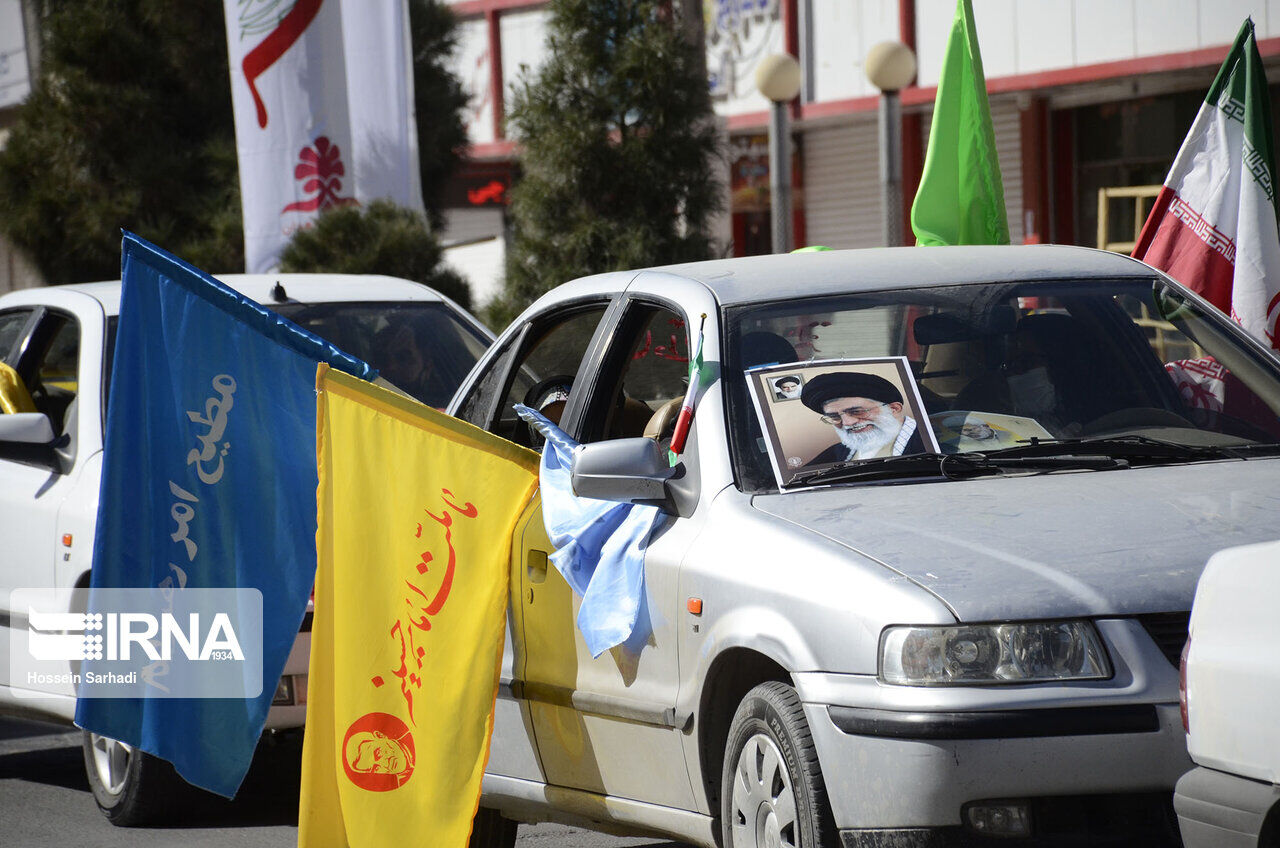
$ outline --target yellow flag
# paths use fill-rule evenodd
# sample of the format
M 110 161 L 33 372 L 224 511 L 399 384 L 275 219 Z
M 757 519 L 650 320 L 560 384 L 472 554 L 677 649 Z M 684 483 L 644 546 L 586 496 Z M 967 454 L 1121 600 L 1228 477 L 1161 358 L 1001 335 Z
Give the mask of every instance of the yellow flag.
M 318 557 L 299 821 L 301 848 L 421 845 L 464 848 L 468 841 L 488 751 L 507 609 L 509 542 L 516 520 L 537 485 L 537 455 L 458 420 L 320 364 L 317 374 Z

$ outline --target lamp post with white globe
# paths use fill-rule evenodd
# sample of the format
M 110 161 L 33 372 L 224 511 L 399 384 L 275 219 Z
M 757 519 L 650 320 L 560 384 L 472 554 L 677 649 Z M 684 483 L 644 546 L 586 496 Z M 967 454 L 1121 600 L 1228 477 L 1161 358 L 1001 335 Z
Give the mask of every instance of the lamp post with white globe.
M 885 246 L 900 246 L 903 242 L 902 211 L 902 177 L 901 114 L 898 91 L 910 84 L 915 77 L 917 66 L 915 54 L 909 47 L 899 42 L 887 41 L 874 45 L 868 53 L 864 65 L 867 78 L 881 91 L 879 107 L 880 173 L 882 189 L 883 219 L 883 237 Z
M 762 59 L 755 71 L 756 88 L 771 102 L 769 133 L 769 156 L 772 248 L 774 253 L 785 253 L 790 250 L 792 241 L 791 216 L 790 134 L 788 125 L 787 104 L 798 95 L 801 84 L 801 69 L 796 59 L 788 54 L 773 54 Z

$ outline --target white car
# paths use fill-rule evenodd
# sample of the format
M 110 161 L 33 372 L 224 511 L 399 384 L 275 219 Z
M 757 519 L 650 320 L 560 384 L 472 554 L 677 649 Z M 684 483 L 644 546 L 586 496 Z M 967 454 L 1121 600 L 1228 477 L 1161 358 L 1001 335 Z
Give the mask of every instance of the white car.
M 548 558 L 551 547 L 537 507 L 522 516 L 511 541 L 511 624 L 481 802 L 488 848 L 513 844 L 501 821 L 546 819 L 653 834 L 706 847 L 1177 844 L 1172 787 L 1191 766 L 1179 717 L 1177 664 L 1198 574 L 1218 549 L 1275 538 L 1280 505 L 1280 361 L 1214 308 L 1149 266 L 1115 254 L 1057 246 L 854 250 L 736 259 L 604 274 L 568 283 L 546 295 L 501 335 L 449 406 L 458 417 L 512 440 L 538 444 L 513 403 L 541 410 L 579 443 L 571 468 L 576 493 L 585 497 L 657 505 L 665 515 L 643 552 L 648 629 L 639 642 L 593 656 L 575 623 L 581 602 Z M 700 325 L 707 369 L 686 449 L 673 469 L 664 450 L 683 398 Z
M 121 289 L 119 281 L 28 289 L 0 296 L 0 657 L 0 712 L 70 722 L 75 714 L 75 696 L 68 691 L 33 692 L 9 677 L 9 654 L 13 630 L 27 628 L 25 612 L 9 608 L 11 590 L 29 588 L 71 589 L 88 586 L 102 466 L 103 433 Z M 432 406 L 443 407 L 491 341 L 491 334 L 463 309 L 431 288 L 405 280 L 378 275 L 224 275 L 220 280 L 379 369 L 392 384 Z M 159 799 L 181 785 L 168 764 L 109 739 L 85 733 L 84 750 L 89 783 L 104 814 L 118 824 L 143 823 Z M 267 722 L 268 729 L 298 728 L 305 723 L 310 618 L 308 614 L 280 679 Z M 11 428 L 3 412 L 22 408 L 43 412 L 59 442 L 32 445 L 32 436 Z
M 1275 658 L 1275 647 L 1280 644 L 1280 617 L 1275 614 L 1280 592 L 1280 541 L 1228 549 L 1212 556 L 1201 577 L 1192 610 L 1189 639 L 1183 661 L 1183 721 L 1188 730 L 1188 750 L 1197 767 L 1179 779 L 1174 797 L 1185 848 L 1251 848 L 1276 845 L 1280 832 L 1280 727 L 1273 710 L 1280 701 L 1280 665 Z

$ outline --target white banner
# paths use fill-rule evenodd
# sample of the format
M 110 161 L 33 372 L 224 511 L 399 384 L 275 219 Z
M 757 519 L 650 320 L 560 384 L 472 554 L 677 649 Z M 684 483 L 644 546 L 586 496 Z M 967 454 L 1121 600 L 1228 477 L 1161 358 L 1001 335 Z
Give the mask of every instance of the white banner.
M 412 53 L 406 0 L 342 0 L 346 72 L 356 179 L 354 183 L 355 196 L 362 205 L 380 198 L 389 198 L 398 205 L 423 212 L 415 118 Z
M 325 209 L 387 197 L 402 205 L 422 211 L 413 105 L 413 93 L 405 0 L 224 0 L 245 234 L 246 272 L 266 272 L 277 266 L 280 252 L 296 230 L 307 226 Z

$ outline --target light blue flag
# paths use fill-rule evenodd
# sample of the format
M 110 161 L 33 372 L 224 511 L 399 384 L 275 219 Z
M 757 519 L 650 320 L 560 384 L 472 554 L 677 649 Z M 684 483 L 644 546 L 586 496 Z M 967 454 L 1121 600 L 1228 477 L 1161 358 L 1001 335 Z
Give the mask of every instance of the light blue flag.
M 650 628 L 644 588 L 644 558 L 651 535 L 662 514 L 657 507 L 583 498 L 573 494 L 570 476 L 573 454 L 579 444 L 538 412 L 519 404 L 514 410 L 546 438 L 540 469 L 540 487 L 544 522 L 549 540 L 556 550 L 549 558 L 575 592 L 583 598 L 576 623 L 593 658 L 618 644 L 637 651 L 648 637 Z
M 318 361 L 369 380 L 377 374 L 363 363 L 140 238 L 126 232 L 122 248 L 122 298 L 110 388 L 100 500 L 91 574 L 90 613 L 95 611 L 95 589 L 141 587 L 259 589 L 263 598 L 262 694 L 256 698 L 187 698 L 79 699 L 75 723 L 172 762 L 185 780 L 230 798 L 247 772 L 281 673 L 302 621 L 315 573 L 316 496 L 315 375 Z

